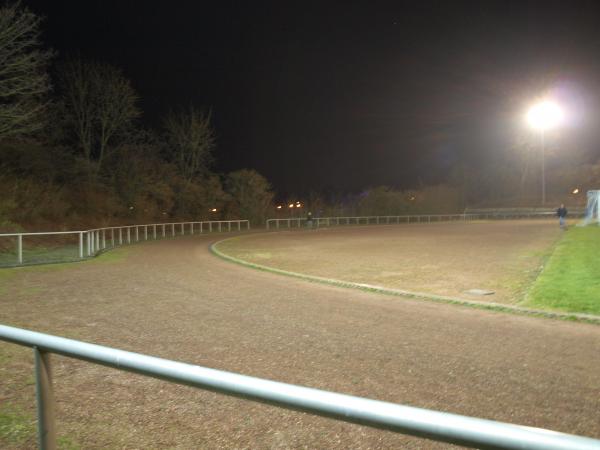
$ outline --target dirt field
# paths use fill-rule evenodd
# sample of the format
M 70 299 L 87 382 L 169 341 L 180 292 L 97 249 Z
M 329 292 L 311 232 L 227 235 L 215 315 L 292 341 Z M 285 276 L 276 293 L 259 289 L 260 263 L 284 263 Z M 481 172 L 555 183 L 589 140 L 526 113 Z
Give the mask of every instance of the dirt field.
M 600 326 L 519 316 L 373 294 L 308 283 L 231 264 L 212 256 L 207 249 L 212 237 L 203 236 L 131 246 L 122 258 L 109 254 L 96 261 L 44 268 L 18 269 L 0 273 L 0 322 L 157 356 L 287 382 L 410 405 L 558 430 L 600 438 L 600 357 Z M 414 449 L 445 448 L 449 446 L 208 393 L 61 357 L 54 357 L 59 433 L 83 448 L 241 448 Z M 34 418 L 34 393 L 31 350 L 0 342 L 0 408 L 21 408 Z M 0 442 L 2 448 L 35 448 L 35 436 L 18 444 Z
M 470 299 L 508 303 L 517 303 L 539 271 L 544 255 L 558 238 L 560 231 L 555 221 L 506 221 L 462 223 L 446 223 L 338 228 L 284 232 L 246 236 L 219 245 L 225 253 L 254 263 L 317 276 L 412 291 Z M 494 291 L 494 295 L 474 296 L 464 292 L 471 289 Z

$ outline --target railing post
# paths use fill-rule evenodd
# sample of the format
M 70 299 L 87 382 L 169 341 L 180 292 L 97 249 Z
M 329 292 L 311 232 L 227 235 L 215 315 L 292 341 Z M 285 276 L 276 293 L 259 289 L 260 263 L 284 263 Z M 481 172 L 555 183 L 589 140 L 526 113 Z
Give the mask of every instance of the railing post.
M 106 231 L 104 228 L 102 231 L 102 245 L 103 249 L 106 249 Z
M 194 233 L 194 224 L 192 221 L 190 224 L 190 235 L 193 235 Z
M 39 449 L 43 450 L 54 450 L 57 448 L 56 441 L 56 435 L 54 415 L 54 403 L 51 370 L 50 357 L 49 353 L 40 351 L 37 347 L 33 347 L 35 363 L 36 393 Z
M 228 230 L 230 233 L 231 229 L 231 221 L 228 221 Z
M 207 222 L 209 223 L 209 232 L 212 233 L 212 221 Z
M 113 248 L 115 247 L 115 243 L 114 228 L 111 228 L 111 244 Z
M 139 226 L 136 226 L 135 228 L 136 242 L 139 242 Z
M 182 235 L 186 234 L 184 232 L 184 223 L 181 223 L 181 235 Z
M 98 229 L 95 233 L 96 237 L 96 242 L 95 249 L 97 253 L 100 249 L 100 232 Z
M 122 245 L 123 243 L 123 237 L 122 228 L 119 228 L 119 245 Z
M 22 234 L 19 234 L 17 237 L 17 254 L 18 264 L 22 264 L 23 262 L 23 255 L 22 238 Z
M 79 235 L 79 258 L 82 259 L 83 259 L 83 232 L 80 232 Z
M 219 221 L 218 224 L 218 231 L 221 232 L 221 221 Z
M 203 222 L 200 222 L 200 234 L 204 233 L 203 232 Z
M 172 237 L 175 237 L 175 224 L 173 224 L 175 223 L 171 224 L 172 232 Z
M 157 238 L 156 224 L 154 224 L 153 227 L 153 237 L 155 241 Z
M 246 221 L 247 225 L 247 230 L 250 230 L 250 221 L 248 220 Z
M 144 240 L 148 241 L 148 229 L 147 225 L 144 225 Z
M 127 228 L 127 243 L 130 244 L 131 242 L 131 228 L 129 225 Z
M 238 221 L 237 223 L 238 227 L 238 231 L 241 231 L 241 221 Z
M 165 238 L 166 236 L 166 225 L 164 224 L 162 224 L 162 237 Z

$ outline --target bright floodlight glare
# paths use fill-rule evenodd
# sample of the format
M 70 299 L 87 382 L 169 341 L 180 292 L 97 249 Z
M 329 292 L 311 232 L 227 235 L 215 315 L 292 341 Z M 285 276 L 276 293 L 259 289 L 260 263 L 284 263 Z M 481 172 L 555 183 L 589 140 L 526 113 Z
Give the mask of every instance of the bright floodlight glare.
M 543 101 L 536 104 L 530 108 L 527 114 L 527 122 L 534 128 L 543 131 L 557 126 L 562 121 L 563 113 L 559 106 L 550 101 Z

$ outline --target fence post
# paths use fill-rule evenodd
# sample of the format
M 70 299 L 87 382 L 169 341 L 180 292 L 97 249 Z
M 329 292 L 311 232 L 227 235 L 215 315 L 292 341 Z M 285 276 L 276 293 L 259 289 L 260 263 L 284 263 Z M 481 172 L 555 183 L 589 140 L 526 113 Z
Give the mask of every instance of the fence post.
M 135 232 L 136 238 L 136 242 L 139 242 L 139 226 L 136 226 L 135 228 L 136 234 Z
M 111 244 L 113 248 L 115 247 L 115 243 L 114 228 L 111 228 Z
M 221 232 L 221 221 L 219 221 L 218 224 L 218 231 Z
M 175 237 L 175 224 L 173 224 L 175 223 L 171 224 L 172 232 L 172 236 Z
M 148 241 L 148 229 L 147 225 L 144 225 L 144 240 Z
M 248 220 L 246 221 L 247 225 L 247 230 L 250 230 L 250 221 Z
M 155 241 L 157 238 L 156 225 L 155 223 L 153 226 L 153 237 Z
M 50 354 L 46 352 L 41 352 L 37 347 L 33 347 L 35 363 L 36 393 L 39 449 L 44 450 L 54 450 L 57 448 L 56 443 L 56 435 L 54 415 L 54 403 L 52 382 L 50 358 Z
M 122 245 L 123 243 L 123 237 L 122 228 L 119 228 L 119 245 Z
M 194 233 L 194 224 L 192 221 L 190 224 L 190 235 L 193 235 Z
M 166 236 L 166 225 L 164 224 L 162 224 L 162 237 L 165 238 Z
M 131 227 L 129 227 L 131 226 L 127 227 L 127 243 L 130 244 L 131 242 L 131 235 L 130 230 L 131 232 Z
M 200 234 L 204 233 L 203 232 L 203 222 L 200 222 Z
M 19 234 L 17 237 L 17 250 L 18 264 L 22 264 L 23 262 L 23 253 L 22 238 L 22 234 Z
M 181 235 L 182 235 L 186 234 L 184 232 L 184 223 L 181 223 Z
M 95 249 L 97 253 L 100 249 L 100 230 L 98 230 L 95 232 L 96 236 L 96 244 Z
M 79 258 L 82 259 L 83 259 L 83 232 L 80 232 L 79 235 Z
M 106 249 L 106 231 L 104 228 L 102 231 L 102 245 L 103 249 Z
M 238 226 L 238 231 L 241 231 L 241 221 L 238 220 L 237 224 Z

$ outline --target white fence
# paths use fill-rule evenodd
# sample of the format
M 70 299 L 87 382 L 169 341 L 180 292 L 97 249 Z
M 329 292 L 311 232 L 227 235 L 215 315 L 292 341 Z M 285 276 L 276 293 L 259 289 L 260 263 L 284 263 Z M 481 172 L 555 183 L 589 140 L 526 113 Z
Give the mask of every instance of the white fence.
M 536 212 L 514 211 L 516 212 L 497 212 L 450 214 L 412 215 L 384 216 L 370 216 L 336 217 L 312 218 L 312 225 L 307 218 L 266 219 L 266 229 L 293 228 L 299 228 L 309 226 L 317 227 L 328 226 L 357 225 L 392 224 L 409 223 L 426 223 L 448 221 L 498 220 L 507 219 L 550 218 L 555 217 L 555 211 Z
M 65 260 L 83 259 L 94 256 L 101 251 L 123 245 L 144 241 L 178 236 L 217 232 L 226 232 L 246 230 L 250 229 L 249 220 L 227 220 L 225 221 L 208 221 L 148 224 L 99 228 L 81 231 L 22 233 L 12 233 L 0 234 L 0 238 L 11 238 L 16 239 L 16 252 L 14 261 L 3 265 L 8 266 L 23 265 L 28 263 L 24 258 L 24 238 L 31 237 L 54 236 L 69 236 L 77 241 L 77 248 L 73 256 Z M 44 262 L 64 261 L 64 258 L 53 258 L 44 258 Z

